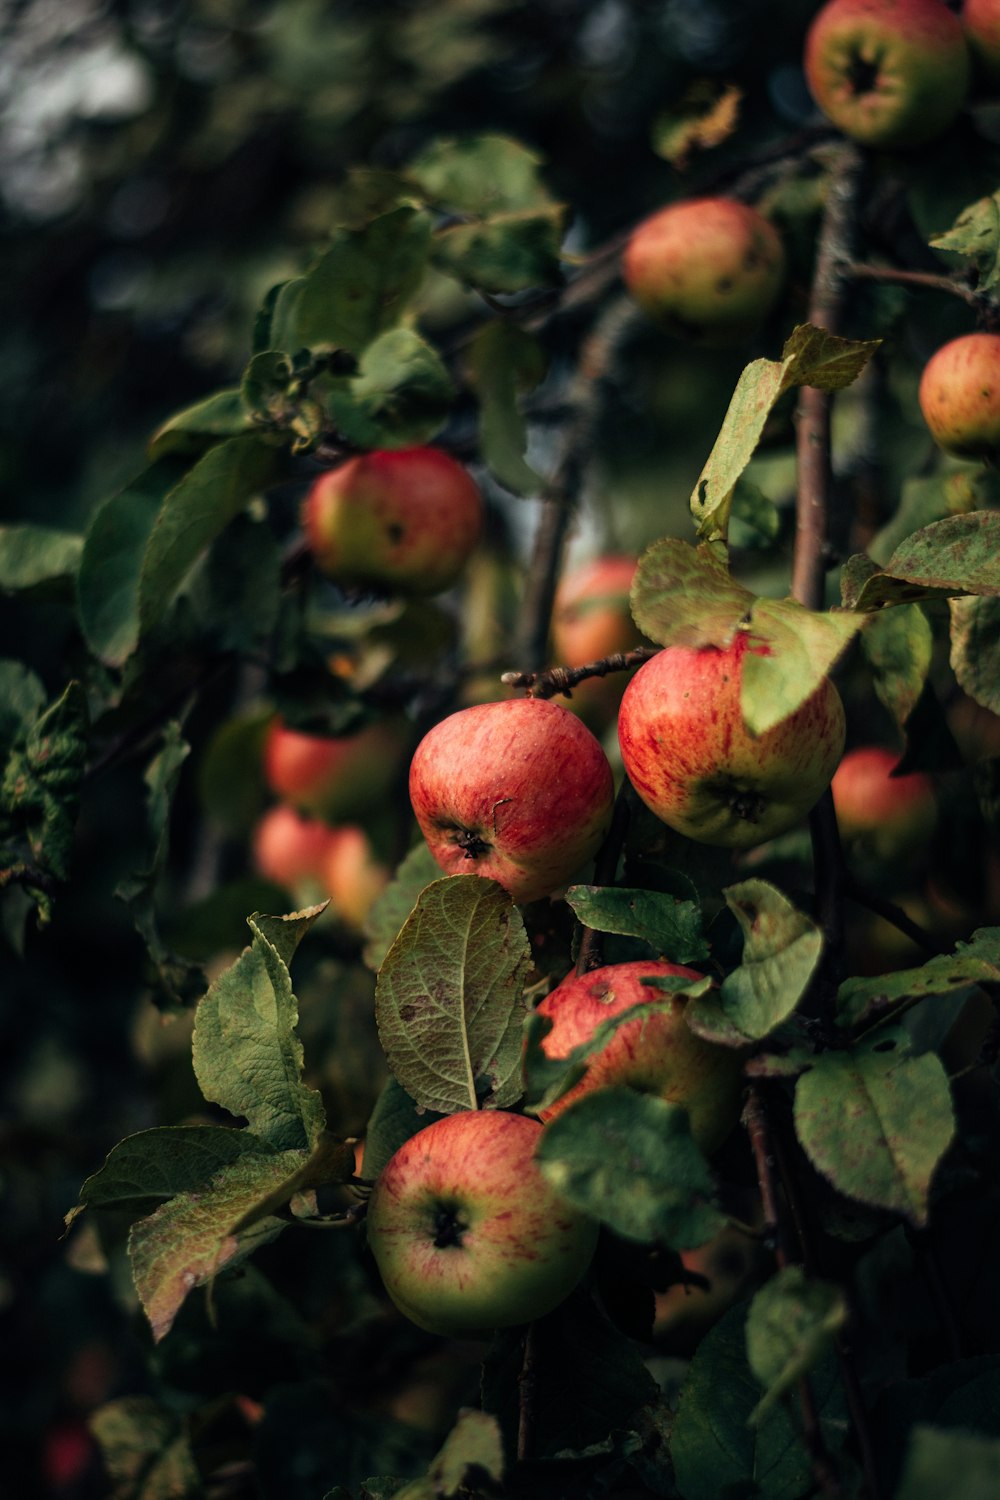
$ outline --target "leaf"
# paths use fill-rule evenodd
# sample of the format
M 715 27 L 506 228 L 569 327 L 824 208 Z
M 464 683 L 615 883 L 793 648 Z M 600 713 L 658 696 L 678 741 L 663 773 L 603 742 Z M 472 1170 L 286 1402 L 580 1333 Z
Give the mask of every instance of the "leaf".
M 44 685 L 39 677 L 22 663 L 18 661 L 0 658 L 0 749 L 6 750 L 17 739 L 25 740 L 30 727 L 44 708 L 46 695 Z
M 19 592 L 44 589 L 48 593 L 57 591 L 75 578 L 82 554 L 83 538 L 75 533 L 27 523 L 0 527 L 0 590 Z
M 168 454 L 190 455 L 199 453 L 226 438 L 240 435 L 251 430 L 254 424 L 240 388 L 216 392 L 178 412 L 159 427 L 151 439 L 147 450 L 150 461 L 155 461 Z
M 552 202 L 540 173 L 542 158 L 517 141 L 498 134 L 483 134 L 436 141 L 407 165 L 407 174 L 437 206 L 469 213 L 485 218 L 504 213 L 544 208 Z
M 149 1396 L 129 1396 L 106 1403 L 91 1414 L 88 1424 L 100 1447 L 104 1465 L 112 1482 L 112 1500 L 199 1500 L 204 1491 L 187 1432 L 187 1422 Z
M 314 351 L 342 349 L 359 356 L 386 330 L 396 328 L 407 315 L 425 276 L 431 229 L 430 216 L 406 205 L 379 216 L 361 229 L 336 229 L 329 248 L 308 274 L 279 294 L 273 313 L 270 335 L 272 347 L 294 354 L 304 345 Z
M 266 794 L 263 773 L 263 753 L 267 730 L 274 715 L 268 707 L 259 707 L 226 719 L 215 732 L 204 749 L 196 773 L 200 800 L 204 813 L 233 835 L 245 837 L 263 811 Z
M 139 634 L 146 634 L 161 620 L 176 591 L 191 567 L 210 542 L 244 509 L 251 497 L 274 477 L 279 463 L 279 451 L 255 437 L 234 437 L 212 448 L 165 495 L 143 555 L 138 583 Z
M 969 696 L 995 714 L 1000 714 L 1000 599 L 988 597 L 971 597 L 950 600 L 951 666 L 960 685 Z
M 741 706 L 746 727 L 752 735 L 763 735 L 794 713 L 816 692 L 860 627 L 860 620 L 848 611 L 811 612 L 793 600 L 758 599 L 752 606 L 750 627 L 753 644 L 768 648 L 762 653 L 754 649 L 744 655 L 741 688 Z
M 520 1070 L 521 1027 L 525 1012 L 523 989 L 531 954 L 520 915 L 508 894 L 495 882 L 478 875 L 440 878 L 424 890 L 380 967 L 376 989 L 376 1022 L 391 1072 L 418 1105 L 444 1114 L 480 1106 L 501 1107 L 514 1103 L 521 1093 Z
M 918 1425 L 913 1432 L 900 1486 L 896 1493 L 896 1500 L 936 1500 L 955 1491 L 955 1484 L 959 1483 L 962 1500 L 994 1500 L 1000 1475 L 1000 1440 L 961 1430 L 943 1430 Z
M 157 1343 L 169 1332 L 188 1291 L 216 1277 L 223 1268 L 236 1264 L 282 1231 L 285 1221 L 271 1217 L 257 1221 L 253 1212 L 263 1201 L 272 1201 L 275 1194 L 287 1202 L 307 1154 L 294 1149 L 270 1154 L 245 1154 L 222 1168 L 199 1189 L 178 1194 L 146 1218 L 136 1221 L 129 1232 L 128 1249 L 134 1282 Z M 253 1220 L 253 1228 L 237 1233 L 235 1226 L 243 1219 Z
M 660 1243 L 679 1249 L 700 1246 L 724 1225 L 724 1218 L 714 1206 L 715 1186 L 704 1158 L 693 1141 L 685 1109 L 625 1087 L 603 1087 L 579 1098 L 546 1126 L 535 1155 L 544 1176 L 563 1198 L 626 1238 L 643 1243 Z
M 829 1051 L 818 1055 L 813 1068 L 800 1077 L 796 1087 L 794 1110 L 797 1136 L 814 1166 L 847 1196 L 902 1215 L 919 1227 L 927 1222 L 929 1190 L 934 1171 L 953 1139 L 955 1123 L 948 1082 L 940 1057 L 930 1052 L 914 1057 L 908 1053 L 904 1032 L 882 1028 L 849 1051 Z
M 654 122 L 652 145 L 657 155 L 668 161 L 680 171 L 685 170 L 693 154 L 713 148 L 728 139 L 738 127 L 743 91 L 733 84 L 723 84 L 716 80 L 698 79 L 687 89 L 676 105 L 660 114 Z
M 491 1487 L 500 1485 L 503 1477 L 504 1459 L 501 1433 L 497 1419 L 486 1412 L 467 1409 L 459 1411 L 458 1420 L 430 1467 L 428 1475 L 434 1495 L 450 1500 L 486 1483 Z
M 488 323 L 473 339 L 469 351 L 470 375 L 480 405 L 480 437 L 483 458 L 499 482 L 517 495 L 535 495 L 543 488 L 543 481 L 525 461 L 527 442 L 526 424 L 518 406 L 518 393 L 533 389 L 545 374 L 545 355 L 536 339 L 517 326 L 498 319 Z
M 690 507 L 701 541 L 725 540 L 734 489 L 758 445 L 767 421 L 780 397 L 795 385 L 809 385 L 829 391 L 838 390 L 853 382 L 868 363 L 881 341 L 856 341 L 844 339 L 806 323 L 795 328 L 785 344 L 780 361 L 755 360 L 741 374 L 715 444 L 692 494 Z
M 975 261 L 978 272 L 977 291 L 992 292 L 1000 283 L 1000 191 L 964 207 L 949 230 L 930 239 L 928 244 L 937 249 L 957 253 Z
M 641 632 L 659 645 L 708 646 L 728 647 L 742 621 L 747 618 L 756 597 L 730 577 L 724 557 L 715 547 L 702 544 L 696 548 L 678 539 L 666 538 L 653 543 L 640 558 L 631 588 L 632 615 Z
M 249 1128 L 278 1150 L 313 1149 L 323 1129 L 325 1117 L 320 1093 L 302 1083 L 302 1047 L 295 1030 L 298 1012 L 287 967 L 296 948 L 324 908 L 313 907 L 287 917 L 254 916 L 248 920 L 253 938 L 251 946 L 215 981 L 197 1007 L 192 1047 L 195 1073 L 205 1098 L 248 1122 Z
M 861 645 L 873 675 L 873 684 L 877 695 L 900 728 L 905 725 L 917 702 L 927 680 L 932 654 L 933 636 L 929 621 L 920 605 L 914 602 L 883 611 L 871 616 L 861 636 Z
M 935 956 L 921 966 L 880 976 L 851 978 L 840 985 L 837 996 L 837 1021 L 841 1027 L 854 1027 L 903 999 L 947 994 L 973 984 L 1000 984 L 1000 928 L 985 928 L 976 930 L 968 942 L 959 942 L 955 954 Z
M 85 537 L 77 583 L 78 609 L 84 635 L 92 651 L 108 666 L 121 666 L 135 648 L 139 637 L 138 596 L 140 570 L 150 534 L 166 496 L 185 472 L 176 458 L 161 458 L 120 492 L 107 500 L 95 513 Z
M 34 863 L 62 882 L 68 878 L 79 798 L 86 763 L 88 715 L 85 694 L 79 682 L 70 682 L 59 699 L 47 709 L 27 728 L 23 745 L 14 747 L 4 768 L 0 791 L 0 828 L 27 842 Z
M 248 657 L 264 645 L 276 627 L 281 599 L 281 550 L 268 522 L 240 514 L 214 542 L 201 566 L 196 568 L 189 597 L 203 633 L 220 652 L 231 651 Z
M 779 1399 L 826 1354 L 832 1349 L 834 1337 L 847 1320 L 847 1307 L 842 1291 L 831 1283 L 807 1278 L 802 1267 L 792 1265 L 781 1269 L 753 1296 L 746 1322 L 747 1362 L 766 1392 L 747 1421 L 756 1428 Z
M 373 904 L 365 924 L 366 945 L 364 951 L 364 961 L 373 971 L 377 971 L 414 907 L 419 896 L 426 887 L 441 878 L 440 867 L 434 859 L 425 842 L 422 840 L 407 853 L 389 884 Z
M 374 1181 L 397 1150 L 416 1133 L 443 1116 L 435 1112 L 419 1109 L 412 1099 L 395 1079 L 390 1077 L 386 1082 L 378 1098 L 366 1129 L 363 1163 L 363 1174 L 366 1181 Z
M 262 1196 L 257 1198 L 232 1226 L 231 1233 L 238 1236 L 281 1209 L 298 1195 L 324 1186 L 349 1183 L 354 1175 L 355 1159 L 354 1142 L 341 1140 L 325 1132 L 320 1137 L 311 1154 L 299 1153 L 300 1161 L 293 1171 Z
M 685 1015 L 692 1030 L 710 1040 L 727 1041 L 715 1029 L 721 1012 L 723 1033 L 731 1026 L 744 1040 L 759 1040 L 773 1032 L 794 1013 L 813 976 L 822 951 L 822 932 L 813 920 L 797 909 L 780 890 L 762 880 L 751 879 L 722 891 L 743 932 L 744 946 L 740 965 L 725 978 L 720 988 L 690 1002 Z
M 432 243 L 431 261 L 441 270 L 472 288 L 494 294 L 514 293 L 536 287 L 558 286 L 561 282 L 560 251 L 569 215 L 567 205 L 552 204 L 540 209 L 497 215 L 485 221 L 453 225 L 437 232 Z
M 638 937 L 649 943 L 659 955 L 672 962 L 685 965 L 707 960 L 710 955 L 710 948 L 704 936 L 702 913 L 698 902 L 679 900 L 666 893 L 641 889 L 576 885 L 567 890 L 566 899 L 581 924 L 596 931 Z
M 438 353 L 414 331 L 401 327 L 380 335 L 364 350 L 357 375 L 339 383 L 329 396 L 329 408 L 336 423 L 346 441 L 365 448 L 396 447 L 429 441 L 444 424 L 455 393 L 451 379 Z
M 915 532 L 898 545 L 882 571 L 873 575 L 864 583 L 852 608 L 862 612 L 920 599 L 968 594 L 1000 596 L 1000 512 L 980 510 L 937 520 Z

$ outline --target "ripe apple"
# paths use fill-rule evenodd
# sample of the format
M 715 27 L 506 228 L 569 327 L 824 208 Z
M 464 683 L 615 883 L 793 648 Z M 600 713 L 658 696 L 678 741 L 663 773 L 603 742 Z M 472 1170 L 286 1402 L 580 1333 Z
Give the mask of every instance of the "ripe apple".
M 804 60 L 807 82 L 820 109 L 845 135 L 867 146 L 892 148 L 917 146 L 942 133 L 954 120 L 965 98 L 970 78 L 970 56 L 960 20 L 939 0 L 830 0 L 816 16 L 807 35 Z
M 846 720 L 839 695 L 829 678 L 790 716 L 757 738 L 744 725 L 740 702 L 744 654 L 761 649 L 751 645 L 747 632 L 739 632 L 728 648 L 668 646 L 640 667 L 626 689 L 619 714 L 619 738 L 624 767 L 639 796 L 665 824 L 697 842 L 743 850 L 791 829 L 807 814 L 829 784 L 843 750 Z
M 372 905 L 389 881 L 390 872 L 377 858 L 366 832 L 358 825 L 346 825 L 328 831 L 329 837 L 320 871 L 320 878 L 330 898 L 334 912 L 350 927 L 360 931 Z
M 552 1310 L 572 1291 L 591 1262 L 597 1239 L 597 1224 L 563 1202 L 543 1177 L 533 1159 L 543 1126 L 526 1117 L 498 1111 L 473 1111 L 449 1115 L 413 1135 L 387 1163 L 372 1192 L 366 1218 L 368 1241 L 389 1295 L 403 1313 L 420 1327 L 446 1336 L 485 1338 L 495 1329 L 529 1322 Z
M 292 890 L 304 881 L 320 881 L 328 853 L 333 832 L 323 821 L 303 816 L 288 804 L 279 804 L 264 814 L 257 824 L 253 836 L 253 855 L 255 868 L 263 877 Z
M 1000 334 L 973 333 L 953 339 L 938 349 L 926 365 L 919 385 L 918 400 L 926 423 L 937 443 L 947 452 L 963 458 L 994 459 L 1000 449 Z
M 470 706 L 453 714 L 432 728 L 417 747 L 411 766 L 409 787 L 414 813 L 432 854 L 446 874 L 480 874 L 498 880 L 518 903 L 549 896 L 595 854 L 610 825 L 614 794 L 612 771 L 599 742 L 575 716 L 551 700 L 522 698 Z
M 738 1052 L 706 1041 L 689 1029 L 684 1016 L 686 999 L 643 982 L 651 977 L 702 978 L 696 971 L 662 960 L 619 963 L 565 978 L 538 1006 L 538 1012 L 552 1019 L 553 1027 L 540 1044 L 548 1057 L 560 1059 L 591 1038 L 602 1023 L 639 1004 L 655 1003 L 657 1012 L 622 1023 L 601 1050 L 587 1060 L 587 1073 L 563 1096 L 539 1114 L 546 1122 L 584 1094 L 605 1086 L 626 1085 L 687 1109 L 694 1139 L 708 1153 L 719 1147 L 736 1121 L 740 1105 L 742 1058 Z
M 303 503 L 303 521 L 311 551 L 320 570 L 341 583 L 371 586 L 405 594 L 436 594 L 452 586 L 479 539 L 484 519 L 480 491 L 466 469 L 448 454 L 429 446 L 378 451 L 360 455 L 316 478 Z
M 831 787 L 840 830 L 843 836 L 880 860 L 891 861 L 913 853 L 925 845 L 936 824 L 937 809 L 933 785 L 927 774 L 915 773 L 895 777 L 891 774 L 899 760 L 898 754 L 884 747 L 871 745 L 854 749 L 844 756 L 832 780 Z
M 687 199 L 664 208 L 636 226 L 623 254 L 623 277 L 630 294 L 651 317 L 674 334 L 707 344 L 722 345 L 741 342 L 759 327 L 777 300 L 786 273 L 783 243 L 771 223 L 755 208 L 727 196 Z
M 264 774 L 271 791 L 300 810 L 334 822 L 376 805 L 392 788 L 403 762 L 403 744 L 396 727 L 384 722 L 372 724 L 351 735 L 330 737 L 308 734 L 287 727 L 278 717 L 270 724 L 264 744 Z
M 994 80 L 1000 79 L 1000 0 L 965 0 L 961 13 L 961 20 L 970 49 L 986 76 Z
M 570 668 L 580 667 L 613 654 L 626 652 L 646 642 L 631 616 L 630 588 L 637 564 L 634 556 L 602 555 L 566 574 L 559 584 L 554 603 L 552 621 L 552 641 L 556 662 Z M 607 726 L 617 709 L 628 677 L 623 672 L 586 679 L 575 686 L 568 706 L 598 731 Z

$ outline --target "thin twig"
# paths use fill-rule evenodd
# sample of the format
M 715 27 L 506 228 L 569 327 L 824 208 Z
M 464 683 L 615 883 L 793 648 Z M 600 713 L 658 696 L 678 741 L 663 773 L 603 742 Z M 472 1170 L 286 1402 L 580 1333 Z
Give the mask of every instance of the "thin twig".
M 533 1443 L 535 1409 L 537 1350 L 536 1323 L 531 1323 L 525 1332 L 522 1366 L 518 1378 L 518 1399 L 519 1405 L 517 1447 L 517 1462 L 523 1462 L 529 1457 Z
M 902 908 L 867 888 L 860 885 L 849 872 L 845 872 L 843 887 L 844 896 L 881 917 L 930 955 L 937 956 L 949 951 L 947 946 L 940 943 L 923 927 L 912 919 Z
M 839 275 L 849 279 L 870 281 L 938 291 L 956 296 L 978 311 L 989 305 L 989 300 L 967 284 L 945 275 L 928 272 L 873 265 L 851 260 L 843 260 L 838 267 Z
M 572 697 L 572 689 L 584 680 L 596 677 L 601 678 L 616 672 L 628 670 L 648 660 L 659 653 L 660 647 L 639 647 L 627 652 L 616 653 L 575 668 L 553 667 L 531 672 L 509 671 L 502 674 L 501 681 L 508 686 L 527 689 L 529 697 L 550 698 L 558 694 Z

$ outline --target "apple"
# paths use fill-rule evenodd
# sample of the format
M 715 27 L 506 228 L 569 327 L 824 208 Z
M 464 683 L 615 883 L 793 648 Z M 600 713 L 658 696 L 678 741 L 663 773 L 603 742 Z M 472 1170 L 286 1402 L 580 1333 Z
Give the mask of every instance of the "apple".
M 350 928 L 361 930 L 372 905 L 388 883 L 391 873 L 377 858 L 367 834 L 359 825 L 346 825 L 328 831 L 329 837 L 319 875 L 336 913 Z
M 987 77 L 993 80 L 1000 80 L 1000 0 L 965 0 L 961 13 L 961 20 L 970 49 Z
M 646 643 L 631 615 L 630 587 L 638 562 L 634 556 L 604 555 L 585 563 L 564 576 L 556 592 L 552 620 L 552 641 L 556 662 L 570 668 L 580 667 L 614 654 L 626 652 Z M 574 686 L 568 706 L 593 728 L 601 731 L 616 713 L 628 676 L 620 672 L 586 679 Z
M 610 1085 L 626 1085 L 687 1109 L 693 1137 L 703 1150 L 710 1153 L 722 1143 L 739 1116 L 742 1060 L 738 1051 L 705 1041 L 688 1027 L 684 1014 L 687 999 L 681 994 L 673 995 L 644 982 L 652 977 L 702 978 L 695 970 L 661 960 L 619 963 L 565 978 L 538 1006 L 538 1011 L 554 1023 L 540 1045 L 548 1057 L 560 1059 L 591 1038 L 602 1023 L 639 1004 L 655 1003 L 656 1012 L 621 1024 L 601 1050 L 588 1058 L 585 1076 L 553 1104 L 539 1113 L 546 1122 L 588 1092 Z
M 527 1323 L 549 1312 L 569 1295 L 590 1264 L 597 1240 L 597 1224 L 562 1201 L 534 1163 L 534 1153 L 544 1128 L 535 1120 L 509 1113 L 489 1110 L 456 1113 L 429 1125 L 410 1138 L 387 1163 L 372 1191 L 366 1218 L 368 1241 L 389 1296 L 408 1318 L 427 1331 L 454 1337 L 486 1338 L 496 1329 Z
M 726 196 L 688 199 L 666 207 L 640 223 L 633 232 L 625 249 L 622 269 L 626 287 L 637 303 L 656 321 L 675 334 L 706 344 L 723 345 L 742 341 L 759 327 L 777 300 L 785 276 L 785 253 L 779 234 L 756 208 Z
M 266 734 L 263 757 L 265 778 L 271 791 L 300 810 L 334 822 L 376 805 L 392 789 L 403 763 L 403 743 L 396 728 L 385 722 L 374 723 L 350 735 L 333 737 L 308 734 L 287 727 L 280 718 L 274 718 Z
M 893 148 L 920 146 L 942 133 L 954 120 L 966 96 L 970 77 L 970 56 L 960 20 L 939 0 L 830 0 L 816 15 L 806 38 L 804 64 L 807 80 L 818 107 L 847 136 L 867 146 Z
M 831 785 L 839 828 L 843 836 L 880 860 L 892 861 L 914 853 L 926 844 L 937 822 L 937 808 L 933 785 L 929 777 L 919 772 L 896 777 L 892 773 L 899 760 L 898 754 L 884 747 L 871 745 L 857 748 L 845 755 L 834 775 Z
M 409 795 L 419 826 L 435 860 L 447 874 L 478 874 L 498 880 L 518 903 L 548 897 L 595 854 L 610 826 L 614 795 L 613 777 L 606 755 L 592 733 L 569 711 L 548 699 L 518 698 L 471 706 L 458 711 L 434 726 L 418 745 L 410 768 Z
M 254 866 L 263 877 L 292 890 L 304 881 L 320 881 L 330 845 L 332 830 L 320 820 L 304 816 L 288 804 L 279 804 L 264 814 L 257 824 L 252 838 Z
M 303 520 L 309 546 L 320 570 L 338 582 L 418 595 L 439 593 L 453 584 L 481 535 L 484 509 L 479 489 L 466 469 L 449 455 L 430 446 L 364 453 L 319 476 L 310 487 L 303 506 Z
M 829 784 L 841 756 L 845 737 L 845 716 L 839 695 L 828 677 L 795 712 L 759 737 L 749 734 L 741 712 L 741 686 L 745 653 L 767 649 L 751 645 L 748 633 L 741 630 L 728 648 L 669 646 L 641 666 L 625 690 L 619 715 L 619 739 L 624 767 L 638 795 L 665 824 L 697 842 L 735 849 L 750 848 L 794 827 L 807 814 Z
M 947 452 L 963 458 L 994 460 L 1000 450 L 1000 334 L 973 333 L 953 339 L 937 350 L 924 368 L 918 391 L 919 404 L 925 421 L 937 443 Z

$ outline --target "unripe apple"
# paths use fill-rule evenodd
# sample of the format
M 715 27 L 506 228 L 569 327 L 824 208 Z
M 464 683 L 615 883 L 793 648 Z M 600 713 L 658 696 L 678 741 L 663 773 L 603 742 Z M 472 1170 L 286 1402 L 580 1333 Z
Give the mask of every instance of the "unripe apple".
M 809 812 L 829 784 L 844 749 L 845 717 L 839 694 L 828 678 L 787 718 L 757 737 L 749 734 L 741 711 L 741 690 L 745 653 L 765 650 L 751 645 L 747 632 L 738 632 L 729 648 L 669 646 L 640 667 L 625 691 L 619 715 L 619 738 L 625 770 L 641 799 L 665 824 L 697 842 L 735 849 L 749 848 L 793 828 Z
M 552 616 L 552 641 L 556 661 L 567 668 L 579 667 L 611 655 L 626 652 L 646 643 L 631 615 L 630 588 L 637 564 L 634 556 L 602 555 L 586 563 L 564 576 L 557 589 Z M 568 706 L 599 732 L 609 723 L 619 704 L 627 679 L 626 673 L 621 672 L 585 679 L 575 686 Z
M 623 277 L 630 294 L 651 317 L 674 334 L 708 344 L 723 345 L 742 341 L 759 327 L 777 300 L 785 275 L 785 254 L 780 236 L 768 220 L 754 207 L 728 197 L 705 197 L 674 203 L 646 219 L 633 231 L 623 256 Z
M 551 700 L 522 698 L 470 706 L 446 718 L 429 731 L 415 751 L 410 772 L 410 797 L 418 823 L 435 860 L 447 874 L 480 874 L 498 880 L 518 903 L 548 897 L 595 854 L 610 825 L 614 794 L 612 771 L 599 742 L 575 716 Z
M 390 791 L 402 765 L 404 748 L 397 729 L 386 723 L 374 723 L 351 735 L 330 737 L 308 734 L 289 728 L 277 717 L 268 728 L 264 749 L 264 776 L 271 791 L 300 810 L 334 822 L 376 805 Z
M 935 440 L 946 452 L 969 459 L 994 459 L 1000 449 L 1000 334 L 973 333 L 953 339 L 937 350 L 925 367 L 919 384 L 918 398 L 922 414 Z
M 924 847 L 937 822 L 937 806 L 932 782 L 928 776 L 919 772 L 896 777 L 891 774 L 900 759 L 895 752 L 880 746 L 865 746 L 854 749 L 844 756 L 833 778 L 831 786 L 840 832 L 846 840 L 856 842 L 862 850 L 881 860 L 895 860 Z
M 328 831 L 329 837 L 320 871 L 320 878 L 330 898 L 334 912 L 350 927 L 360 931 L 372 905 L 388 883 L 391 872 L 377 859 L 369 837 L 359 825 L 347 825 Z
M 256 825 L 253 836 L 253 855 L 255 868 L 263 877 L 292 890 L 304 881 L 320 881 L 329 851 L 333 830 L 320 820 L 304 816 L 286 804 L 280 804 L 267 811 Z
M 339 582 L 410 594 L 434 594 L 451 587 L 479 539 L 484 519 L 480 491 L 466 469 L 448 454 L 429 446 L 378 451 L 360 455 L 316 478 L 304 501 L 303 519 L 309 545 L 319 569 Z
M 389 1296 L 409 1319 L 431 1332 L 457 1337 L 488 1338 L 494 1329 L 527 1323 L 554 1309 L 572 1291 L 591 1262 L 597 1239 L 597 1224 L 563 1202 L 542 1175 L 533 1158 L 543 1127 L 528 1117 L 488 1110 L 453 1114 L 426 1127 L 403 1144 L 387 1164 L 373 1188 L 366 1219 L 368 1240 Z
M 804 62 L 807 81 L 820 110 L 847 136 L 867 146 L 891 148 L 917 146 L 942 133 L 954 120 L 966 96 L 970 75 L 970 56 L 960 21 L 940 0 L 830 0 L 817 14 L 807 35 Z
M 639 1004 L 654 1003 L 656 1012 L 621 1024 L 601 1050 L 587 1059 L 587 1071 L 578 1083 L 539 1116 L 547 1121 L 583 1095 L 601 1087 L 625 1085 L 684 1107 L 688 1111 L 693 1137 L 706 1153 L 718 1148 L 734 1124 L 739 1114 L 742 1060 L 738 1052 L 704 1040 L 688 1027 L 684 1014 L 687 1001 L 683 994 L 673 995 L 643 981 L 657 977 L 702 978 L 695 970 L 661 960 L 620 963 L 565 978 L 538 1006 L 539 1013 L 552 1019 L 552 1029 L 542 1040 L 542 1049 L 550 1058 L 561 1058 L 592 1037 L 602 1023 Z
M 965 0 L 961 13 L 961 20 L 970 49 L 987 77 L 994 80 L 1000 79 L 1000 0 Z

